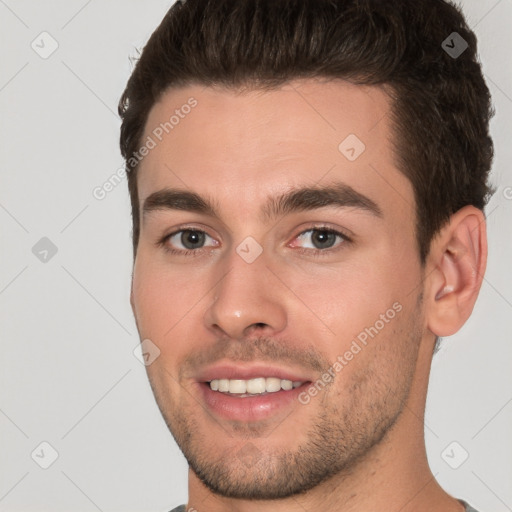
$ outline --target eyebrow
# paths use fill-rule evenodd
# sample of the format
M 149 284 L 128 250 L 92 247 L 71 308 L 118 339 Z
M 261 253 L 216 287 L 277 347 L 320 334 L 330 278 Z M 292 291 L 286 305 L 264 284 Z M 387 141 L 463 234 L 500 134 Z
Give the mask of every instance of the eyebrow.
M 339 182 L 326 186 L 317 186 L 296 188 L 268 199 L 261 209 L 261 220 L 268 222 L 281 216 L 296 212 L 313 210 L 326 207 L 353 208 L 368 212 L 376 217 L 382 217 L 382 209 L 372 200 L 344 183 Z M 179 210 L 193 212 L 219 218 L 219 206 L 217 202 L 208 197 L 204 197 L 196 193 L 181 189 L 164 188 L 151 194 L 145 199 L 142 211 L 144 219 L 147 214 L 153 211 L 164 210 Z

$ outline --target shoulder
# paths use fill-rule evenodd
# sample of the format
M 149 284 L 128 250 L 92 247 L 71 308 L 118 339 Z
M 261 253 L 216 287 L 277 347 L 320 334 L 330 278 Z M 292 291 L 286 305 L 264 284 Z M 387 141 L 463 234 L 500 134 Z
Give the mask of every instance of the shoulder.
M 465 507 L 465 511 L 468 512 L 479 512 L 475 509 L 470 505 L 464 501 L 463 500 L 459 500 Z
M 186 512 L 186 510 L 185 505 L 181 505 L 171 510 L 170 512 Z

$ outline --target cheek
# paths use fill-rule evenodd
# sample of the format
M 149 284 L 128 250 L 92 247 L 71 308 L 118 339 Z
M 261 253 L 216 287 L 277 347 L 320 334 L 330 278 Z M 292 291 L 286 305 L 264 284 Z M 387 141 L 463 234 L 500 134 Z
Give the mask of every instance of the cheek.
M 335 268 L 289 274 L 288 281 L 295 282 L 294 292 L 301 300 L 300 306 L 304 309 L 303 302 L 315 316 L 308 314 L 306 323 L 304 314 L 298 315 L 299 331 L 307 338 L 317 340 L 319 350 L 333 363 L 341 356 L 343 369 L 340 376 L 343 382 L 365 379 L 365 375 L 379 375 L 383 381 L 392 383 L 396 377 L 399 361 L 414 359 L 414 354 L 409 353 L 410 346 L 400 346 L 409 335 L 409 321 L 415 312 L 417 293 L 411 293 L 417 286 L 420 274 L 419 267 L 409 253 L 398 254 L 390 248 L 366 258 L 361 258 Z M 319 338 L 319 332 L 324 332 L 323 341 Z
M 340 265 L 336 268 L 324 269 L 317 271 L 301 272 L 300 275 L 289 273 L 287 281 L 296 283 L 292 290 L 300 300 L 315 316 L 317 320 L 311 327 L 316 328 L 324 326 L 328 327 L 340 348 L 365 328 L 373 325 L 396 301 L 400 301 L 402 295 L 400 279 L 396 279 L 396 273 L 391 270 L 390 263 L 380 259 L 378 264 L 371 265 L 361 264 Z
M 141 337 L 159 340 L 161 345 L 165 346 L 164 341 L 170 338 L 181 320 L 188 314 L 192 313 L 191 307 L 199 301 L 202 292 L 198 287 L 199 283 L 194 283 L 189 274 L 186 276 L 169 265 L 163 266 L 146 257 L 142 250 L 136 260 L 133 277 L 133 288 L 135 311 Z
M 193 306 L 197 303 L 199 291 L 188 278 L 188 284 L 185 276 L 168 266 L 160 265 L 146 255 L 142 249 L 137 256 L 133 274 L 133 290 L 134 306 L 140 340 L 148 339 L 156 345 L 160 351 L 159 355 L 146 369 L 153 391 L 161 407 L 167 408 L 173 406 L 174 397 L 179 393 L 179 370 L 175 362 L 183 359 L 190 348 L 190 324 L 183 320 L 194 314 Z
M 383 316 L 370 316 L 366 324 L 356 329 L 357 333 L 344 339 L 342 352 L 335 357 L 342 356 L 342 364 L 338 373 L 336 389 L 339 395 L 340 403 L 347 402 L 359 407 L 364 404 L 366 409 L 398 410 L 401 402 L 405 400 L 413 379 L 422 335 L 421 328 L 421 310 L 412 302 L 398 305 L 395 301 L 394 306 L 384 310 Z

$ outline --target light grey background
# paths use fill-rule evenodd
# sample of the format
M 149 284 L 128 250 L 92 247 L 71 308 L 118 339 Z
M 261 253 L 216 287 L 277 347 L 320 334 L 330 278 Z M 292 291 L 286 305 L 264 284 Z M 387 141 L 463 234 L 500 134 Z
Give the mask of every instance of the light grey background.
M 131 254 L 129 201 L 125 179 L 100 201 L 92 193 L 123 165 L 118 149 L 119 125 L 116 105 L 132 68 L 128 56 L 135 56 L 170 6 L 170 1 L 113 0 L 0 0 L 0 223 L 1 227 L 0 278 L 1 335 L 0 403 L 0 511 L 165 511 L 187 500 L 187 466 L 164 423 L 154 401 L 143 366 L 132 353 L 139 342 L 129 303 Z M 470 502 L 482 512 L 512 512 L 512 352 L 510 320 L 512 315 L 511 230 L 512 204 L 511 137 L 512 103 L 511 38 L 512 0 L 465 0 L 462 5 L 479 38 L 480 54 L 497 113 L 491 125 L 497 153 L 492 175 L 498 189 L 488 208 L 489 260 L 485 281 L 472 318 L 457 335 L 447 338 L 434 360 L 427 410 L 426 433 L 429 459 L 434 475 L 449 492 Z M 48 237 L 59 251 L 43 263 L 31 250 L 42 237 Z M 59 46 L 46 60 L 39 55 L 52 50 L 53 39 Z M 59 456 L 47 470 L 39 467 L 52 461 L 52 448 Z

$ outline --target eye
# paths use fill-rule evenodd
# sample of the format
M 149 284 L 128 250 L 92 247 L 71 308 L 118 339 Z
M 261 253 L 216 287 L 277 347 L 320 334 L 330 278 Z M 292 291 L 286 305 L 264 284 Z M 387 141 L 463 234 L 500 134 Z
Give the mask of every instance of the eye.
M 200 252 L 199 250 L 205 247 L 204 244 L 207 238 L 211 239 L 214 243 L 210 245 L 210 248 L 219 244 L 205 232 L 197 229 L 181 229 L 170 234 L 164 237 L 158 244 L 161 245 L 168 251 L 175 254 L 181 254 L 185 255 Z
M 331 250 L 338 250 L 332 248 L 342 245 L 350 240 L 346 235 L 334 229 L 324 226 L 320 226 L 304 231 L 296 237 L 296 240 L 305 241 L 305 245 L 300 247 L 301 252 L 313 253 L 324 252 Z M 308 247 L 307 240 L 311 240 Z M 336 245 L 337 239 L 340 240 Z
M 299 240 L 306 245 L 295 246 L 295 241 L 289 247 L 296 247 L 298 251 L 311 255 L 318 256 L 336 251 L 343 245 L 351 241 L 349 237 L 343 233 L 326 226 L 318 226 L 304 231 L 297 236 L 294 240 Z M 193 256 L 200 255 L 205 247 L 215 247 L 220 244 L 205 232 L 199 229 L 183 228 L 163 237 L 157 244 L 162 247 L 168 252 L 176 255 Z M 211 240 L 210 245 L 204 245 L 207 239 Z M 307 239 L 311 240 L 308 247 Z

